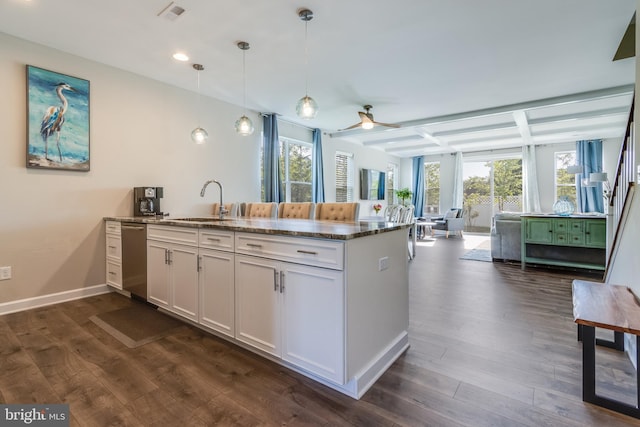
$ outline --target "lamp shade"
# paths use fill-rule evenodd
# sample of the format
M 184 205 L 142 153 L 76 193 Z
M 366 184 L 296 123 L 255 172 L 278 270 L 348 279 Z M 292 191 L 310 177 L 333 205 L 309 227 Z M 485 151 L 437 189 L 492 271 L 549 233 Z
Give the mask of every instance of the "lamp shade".
M 251 120 L 245 115 L 243 115 L 236 121 L 235 126 L 236 132 L 242 136 L 246 136 L 251 135 L 254 131 L 254 126 Z
M 299 100 L 296 106 L 296 112 L 298 116 L 304 119 L 312 119 L 316 116 L 318 111 L 318 107 L 316 101 L 312 98 L 306 95 Z
M 607 173 L 590 173 L 589 178 L 590 181 L 593 182 L 607 182 Z
M 572 165 L 567 167 L 567 173 L 572 174 L 578 174 L 583 173 L 583 167 L 580 165 Z
M 208 138 L 208 134 L 206 130 L 204 128 L 198 127 L 192 131 L 191 136 L 192 141 L 197 144 L 204 144 Z

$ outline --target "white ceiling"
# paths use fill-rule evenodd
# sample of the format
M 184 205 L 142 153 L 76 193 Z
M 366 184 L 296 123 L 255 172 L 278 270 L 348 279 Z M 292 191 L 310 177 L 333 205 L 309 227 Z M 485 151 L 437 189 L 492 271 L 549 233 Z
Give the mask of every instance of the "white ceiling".
M 635 78 L 635 58 L 611 61 L 635 9 L 636 0 L 543 0 L 529 1 L 497 0 L 398 0 L 306 0 L 296 3 L 289 0 L 250 0 L 232 1 L 178 0 L 173 3 L 187 10 L 175 21 L 156 15 L 169 4 L 169 0 L 55 0 L 5 0 L 0 3 L 0 31 L 196 92 L 196 73 L 190 65 L 195 62 L 206 66 L 201 75 L 201 93 L 242 106 L 242 53 L 235 44 L 243 39 L 252 45 L 246 53 L 246 107 L 259 112 L 277 112 L 287 120 L 322 129 L 330 136 L 343 138 L 401 156 L 512 147 L 528 143 L 555 143 L 587 138 L 614 138 L 623 136 Z M 315 13 L 308 25 L 309 93 L 321 106 L 317 117 L 307 122 L 295 116 L 295 104 L 305 91 L 304 25 L 296 12 L 304 6 Z M 357 122 L 363 104 L 372 104 L 376 121 L 403 124 L 399 130 L 382 129 L 335 132 Z M 179 63 L 170 57 L 178 49 L 190 55 L 189 63 Z

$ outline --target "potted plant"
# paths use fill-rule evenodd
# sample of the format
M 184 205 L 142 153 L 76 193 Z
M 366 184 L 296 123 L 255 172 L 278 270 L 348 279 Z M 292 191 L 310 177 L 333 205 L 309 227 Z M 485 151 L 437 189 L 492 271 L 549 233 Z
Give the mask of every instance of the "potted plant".
M 404 207 L 405 203 L 406 205 L 405 200 L 411 198 L 413 193 L 412 192 L 409 188 L 406 187 L 395 191 L 396 196 L 400 199 L 401 199 L 401 203 Z

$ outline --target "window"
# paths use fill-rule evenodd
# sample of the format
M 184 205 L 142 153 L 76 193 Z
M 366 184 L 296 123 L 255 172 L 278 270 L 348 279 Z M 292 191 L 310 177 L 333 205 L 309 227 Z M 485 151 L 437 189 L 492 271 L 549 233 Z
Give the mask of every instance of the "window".
M 354 202 L 354 168 L 353 153 L 349 153 L 337 151 L 335 157 L 336 169 L 336 202 Z
M 296 140 L 280 137 L 280 144 L 281 149 L 280 160 L 280 165 L 283 176 L 283 182 L 284 198 L 286 202 L 311 202 L 312 182 L 312 144 Z
M 387 199 L 389 205 L 394 204 L 396 199 L 395 192 L 398 188 L 397 187 L 397 179 L 396 179 L 398 172 L 398 165 L 392 163 L 388 163 L 387 168 Z
M 576 193 L 575 176 L 567 172 L 567 167 L 576 164 L 576 151 L 566 151 L 564 152 L 555 152 L 555 199 L 557 200 L 561 196 L 567 196 L 570 201 L 576 206 Z
M 425 199 L 424 212 L 426 214 L 434 214 L 439 212 L 440 194 L 440 162 L 434 162 L 432 163 L 425 163 L 425 194 L 424 201 Z
M 312 180 L 312 144 L 305 142 L 284 137 L 279 138 L 280 146 L 280 156 L 279 154 L 280 170 L 284 194 L 283 197 L 286 202 L 311 202 Z M 264 186 L 264 146 L 261 145 L 260 163 L 261 191 L 261 200 L 265 201 Z

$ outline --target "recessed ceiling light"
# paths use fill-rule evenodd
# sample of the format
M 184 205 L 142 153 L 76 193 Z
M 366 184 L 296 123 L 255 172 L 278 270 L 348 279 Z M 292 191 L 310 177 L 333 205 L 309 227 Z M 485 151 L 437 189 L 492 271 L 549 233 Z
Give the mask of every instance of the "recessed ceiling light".
M 176 60 L 184 62 L 189 60 L 189 58 L 186 54 L 181 52 L 178 52 L 173 54 L 173 58 Z

